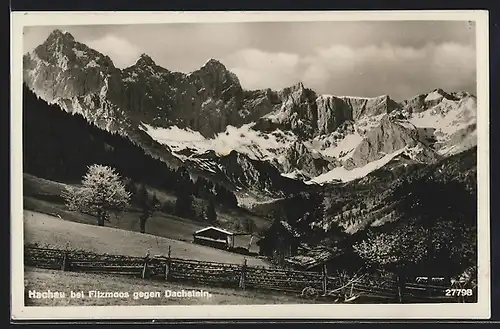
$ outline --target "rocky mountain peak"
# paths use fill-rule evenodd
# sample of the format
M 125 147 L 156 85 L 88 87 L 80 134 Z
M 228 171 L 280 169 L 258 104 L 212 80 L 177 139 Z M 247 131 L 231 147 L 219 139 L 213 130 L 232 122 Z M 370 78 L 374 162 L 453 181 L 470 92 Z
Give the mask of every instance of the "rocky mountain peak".
M 41 97 L 46 101 L 51 102 L 60 99 L 68 99 L 90 95 L 89 97 L 107 97 L 108 89 L 114 89 L 119 83 L 119 73 L 109 56 L 104 55 L 82 43 L 76 41 L 70 33 L 55 29 L 45 41 L 31 52 L 23 56 L 24 82 Z M 86 98 L 89 103 L 91 98 Z
M 154 60 L 148 55 L 144 53 L 142 53 L 139 57 L 134 65 L 136 66 L 143 67 L 152 67 L 156 66 L 156 64 Z
M 70 33 L 66 32 L 56 29 L 48 36 L 44 43 L 40 45 L 34 50 L 34 54 L 43 60 L 51 62 L 55 57 L 59 58 L 62 56 L 72 56 L 73 49 L 76 42 L 74 38 Z
M 284 88 L 277 92 L 280 96 L 281 94 L 281 98 L 285 98 L 289 96 L 288 95 L 292 94 L 297 95 L 305 94 L 308 90 L 312 92 L 312 90 L 308 89 L 304 86 L 303 82 L 299 81 L 293 85 Z M 313 96 L 316 97 L 315 93 Z
M 24 55 L 25 65 L 31 66 L 26 61 L 32 62 L 36 66 L 35 62 L 41 60 L 52 65 L 54 67 L 46 68 L 55 73 L 60 70 L 65 71 L 71 68 L 78 68 L 82 70 L 101 68 L 103 71 L 114 70 L 114 65 L 110 57 L 99 52 L 91 48 L 86 45 L 75 40 L 73 36 L 69 33 L 57 29 L 52 32 L 42 44 L 36 47 L 31 53 Z
M 420 94 L 410 99 L 405 100 L 400 103 L 402 108 L 407 110 L 413 113 L 418 113 L 426 110 L 440 104 L 443 100 L 448 101 L 458 101 L 463 98 L 472 96 L 471 94 L 464 92 L 453 93 L 449 93 L 440 88 L 437 88 L 427 93 Z
M 455 98 L 452 94 L 446 92 L 442 89 L 441 88 L 437 88 L 432 91 L 433 92 L 428 93 L 426 98 L 432 98 L 434 94 L 434 98 L 439 98 L 439 96 L 443 96 L 441 97 L 447 99 L 452 100 L 456 100 L 456 96 Z
M 477 97 L 469 92 L 463 91 L 458 91 L 460 92 L 455 92 L 451 93 L 455 98 L 460 99 L 466 98 L 468 97 L 475 98 Z
M 299 82 L 295 84 L 292 88 L 292 89 L 299 90 L 304 90 L 305 88 L 303 82 L 299 81 Z
M 156 64 L 150 56 L 143 52 L 132 66 L 121 70 L 115 67 L 109 57 L 75 40 L 71 34 L 56 29 L 43 44 L 23 58 L 24 83 L 47 101 L 54 101 L 67 111 L 81 113 L 91 122 L 110 131 L 124 132 L 147 148 L 152 147 L 136 132 L 141 122 L 150 127 L 144 134 L 161 144 L 173 143 L 180 152 L 185 149 L 191 153 L 206 150 L 206 143 L 197 144 L 201 136 L 211 141 L 218 139 L 234 148 L 229 154 L 225 153 L 191 164 L 202 171 L 208 170 L 206 164 L 211 161 L 211 173 L 222 171 L 232 181 L 256 182 L 264 180 L 270 166 L 278 179 L 303 177 L 314 178 L 324 175 L 318 182 L 323 182 L 339 175 L 346 175 L 350 179 L 359 173 L 345 173 L 353 168 L 363 172 L 404 151 L 419 162 L 433 161 L 437 151 L 455 152 L 454 147 L 459 144 L 466 148 L 475 142 L 475 97 L 468 93 L 447 93 L 441 87 L 397 104 L 388 94 L 374 97 L 319 95 L 301 81 L 280 90 L 243 90 L 237 76 L 218 60 L 211 58 L 202 66 L 189 74 L 170 71 Z M 189 136 L 196 132 L 196 140 L 177 141 L 177 136 L 171 141 L 172 126 Z M 242 145 L 233 144 L 232 135 L 242 141 Z M 223 169 L 214 165 L 224 163 Z M 219 149 L 214 143 L 210 148 Z
M 202 66 L 201 70 L 202 69 L 204 68 L 207 69 L 223 70 L 227 70 L 227 68 L 219 61 L 215 59 L 211 58 Z
M 226 89 L 230 85 L 236 86 L 239 89 L 241 89 L 240 81 L 236 75 L 232 72 L 227 69 L 226 66 L 219 61 L 215 59 L 211 58 L 199 69 L 191 73 L 189 76 L 192 79 L 201 79 L 205 88 L 207 87 L 206 83 L 208 83 L 210 89 L 214 88 L 217 89 L 214 83 L 217 84 L 224 85 Z
M 230 72 L 223 63 L 215 59 L 211 58 L 202 66 L 197 70 L 191 73 L 191 76 L 224 76 L 230 73 Z
M 59 29 L 55 29 L 55 30 L 51 32 L 45 42 L 47 44 L 48 43 L 61 42 L 74 42 L 75 40 L 73 36 L 69 32 L 63 31 Z

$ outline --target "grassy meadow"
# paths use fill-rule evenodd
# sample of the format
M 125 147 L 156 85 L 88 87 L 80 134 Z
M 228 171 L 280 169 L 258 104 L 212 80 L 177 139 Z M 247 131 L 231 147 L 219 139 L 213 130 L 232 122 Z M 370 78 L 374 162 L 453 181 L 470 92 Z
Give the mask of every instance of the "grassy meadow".
M 43 179 L 24 173 L 24 209 L 54 216 L 64 220 L 83 224 L 96 225 L 96 219 L 91 216 L 68 210 L 64 203 L 61 194 L 67 185 L 66 184 Z M 197 230 L 210 225 L 203 222 L 179 217 L 161 212 L 156 212 L 147 222 L 146 233 L 156 236 L 188 242 L 192 241 L 192 234 Z M 105 226 L 135 232 L 140 232 L 139 218 L 140 214 L 137 209 L 132 209 L 117 216 L 111 216 L 110 222 L 106 222 Z M 267 220 L 241 210 L 224 209 L 220 208 L 218 212 L 218 220 L 222 226 L 227 226 L 227 223 L 233 222 L 244 217 L 251 218 L 260 230 L 270 224 Z M 243 247 L 248 248 L 250 241 L 250 235 L 243 235 L 235 237 L 235 247 Z M 160 202 L 175 202 L 175 197 L 155 189 L 151 189 L 157 196 Z M 255 236 L 250 247 L 250 252 L 259 252 L 257 243 L 259 237 Z

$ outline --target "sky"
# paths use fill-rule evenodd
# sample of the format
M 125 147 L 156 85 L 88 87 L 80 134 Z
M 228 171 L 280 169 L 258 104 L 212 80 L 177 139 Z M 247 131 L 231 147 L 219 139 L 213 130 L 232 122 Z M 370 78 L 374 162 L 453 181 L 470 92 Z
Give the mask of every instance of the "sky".
M 24 52 L 29 52 L 44 41 L 53 30 L 57 28 L 70 33 L 79 41 L 109 56 L 117 67 L 122 68 L 132 65 L 142 53 L 148 54 L 157 64 L 170 70 L 188 73 L 199 68 L 210 58 L 217 59 L 238 76 L 244 89 L 283 88 L 301 82 L 318 93 L 345 96 L 373 97 L 387 94 L 396 100 L 402 100 L 440 88 L 448 92 L 467 91 L 476 94 L 476 64 L 475 27 L 473 22 L 461 21 L 339 21 L 335 22 L 263 22 L 241 23 L 182 23 L 154 25 L 106 25 L 24 27 Z

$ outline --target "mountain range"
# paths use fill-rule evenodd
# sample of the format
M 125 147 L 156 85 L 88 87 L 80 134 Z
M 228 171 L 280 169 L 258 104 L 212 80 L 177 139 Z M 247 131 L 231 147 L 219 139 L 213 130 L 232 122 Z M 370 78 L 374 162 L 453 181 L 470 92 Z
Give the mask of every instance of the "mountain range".
M 69 113 L 79 113 L 89 122 L 102 129 L 125 136 L 150 155 L 162 161 L 170 168 L 187 167 L 191 174 L 215 180 L 235 192 L 241 204 L 278 198 L 319 185 L 342 184 L 353 181 L 361 181 L 380 168 L 391 170 L 413 164 L 434 164 L 477 145 L 476 124 L 477 97 L 467 92 L 449 92 L 438 88 L 406 100 L 396 101 L 387 94 L 372 98 L 318 94 L 300 82 L 281 90 L 245 90 L 236 75 L 215 59 L 210 59 L 199 69 L 188 74 L 171 71 L 158 65 L 147 54 L 142 54 L 133 65 L 124 69 L 117 68 L 109 57 L 75 40 L 71 34 L 55 29 L 44 42 L 23 57 L 23 81 L 34 93 L 47 102 L 58 106 Z

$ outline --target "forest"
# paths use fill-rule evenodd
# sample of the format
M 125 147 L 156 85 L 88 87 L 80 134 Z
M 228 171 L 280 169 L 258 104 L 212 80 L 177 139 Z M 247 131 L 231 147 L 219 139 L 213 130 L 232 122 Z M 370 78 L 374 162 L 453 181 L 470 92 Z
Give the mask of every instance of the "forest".
M 300 193 L 290 198 L 280 200 L 257 211 L 261 213 L 267 212 L 274 221 L 286 221 L 300 236 L 300 243 L 312 247 L 342 248 L 346 253 L 352 253 L 362 258 L 367 268 L 375 268 L 413 275 L 453 276 L 477 265 L 477 147 L 464 152 L 445 159 L 438 163 L 430 165 L 415 165 L 393 177 L 384 173 L 374 172 L 368 177 L 343 185 L 327 186 L 321 191 L 310 193 Z
M 116 169 L 120 176 L 139 184 L 145 184 L 182 197 L 190 198 L 195 197 L 203 199 L 230 207 L 237 207 L 236 195 L 225 187 L 202 177 L 192 178 L 186 167 L 171 168 L 164 162 L 145 153 L 141 147 L 133 143 L 129 138 L 103 130 L 92 124 L 79 114 L 70 114 L 56 105 L 48 104 L 33 93 L 28 87 L 24 85 L 23 93 L 23 172 L 42 178 L 68 183 L 80 183 L 82 177 L 90 166 L 94 164 L 106 165 Z

